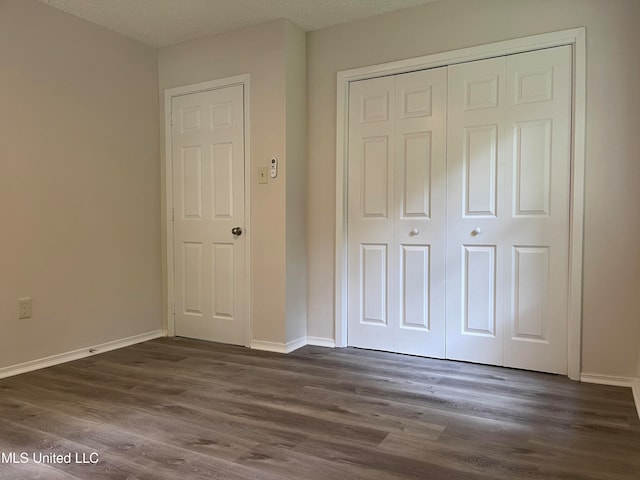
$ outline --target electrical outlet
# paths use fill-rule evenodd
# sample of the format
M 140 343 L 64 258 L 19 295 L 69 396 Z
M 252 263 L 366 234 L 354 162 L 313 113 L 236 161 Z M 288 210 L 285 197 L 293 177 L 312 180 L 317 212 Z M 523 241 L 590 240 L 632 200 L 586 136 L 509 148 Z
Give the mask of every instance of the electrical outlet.
M 261 184 L 267 184 L 268 182 L 268 167 L 258 167 L 258 183 Z
M 32 299 L 27 297 L 28 298 L 21 298 L 18 300 L 19 306 L 19 319 L 24 319 L 31 318 L 32 312 Z

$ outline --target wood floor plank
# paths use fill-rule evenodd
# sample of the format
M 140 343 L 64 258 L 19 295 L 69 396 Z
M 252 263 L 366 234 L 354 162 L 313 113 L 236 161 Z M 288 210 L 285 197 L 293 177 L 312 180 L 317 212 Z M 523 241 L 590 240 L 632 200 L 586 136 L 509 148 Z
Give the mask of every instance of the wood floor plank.
M 210 479 L 357 479 L 510 480 L 515 479 L 634 480 L 640 479 L 640 424 L 629 389 L 576 383 L 559 376 L 348 348 L 332 349 L 309 346 L 287 355 L 179 338 L 163 338 L 0 381 L 0 452 L 22 451 L 35 452 L 99 451 L 98 465 L 1 464 L 0 478 L 15 479 Z
M 338 463 L 330 460 L 304 454 L 291 449 L 287 449 L 270 445 L 259 445 L 239 458 L 238 462 L 245 465 L 249 465 L 262 471 L 271 471 L 283 476 L 287 475 L 294 470 L 299 478 L 307 480 L 323 480 L 330 479 L 353 480 L 389 480 L 389 473 L 365 466 L 351 464 L 346 468 Z
M 190 377 L 188 381 L 190 385 L 189 393 L 180 397 L 199 395 L 217 401 L 224 400 L 232 402 L 236 400 L 240 402 L 247 401 L 264 408 L 276 407 L 285 412 L 313 417 L 320 416 L 324 419 L 356 427 L 375 423 L 378 429 L 385 432 L 400 431 L 413 431 L 416 435 L 420 434 L 432 438 L 437 437 L 445 427 L 421 421 L 413 414 L 408 422 L 396 416 L 384 415 L 374 409 L 367 412 L 343 407 L 342 399 L 338 402 L 327 402 L 326 397 L 317 390 L 310 392 L 303 387 L 273 392 L 274 379 L 272 374 L 266 385 L 258 381 L 262 376 L 236 377 L 232 380 L 221 380 L 217 378 L 215 383 Z M 101 363 L 101 373 L 107 372 L 111 375 L 121 376 L 127 374 L 132 374 L 131 367 L 123 367 L 114 363 L 109 364 Z M 184 384 L 184 376 L 177 373 L 170 377 L 171 384 Z M 145 375 L 147 381 L 151 378 L 166 378 L 164 373 L 156 373 L 146 370 Z M 136 371 L 135 382 L 143 382 L 139 377 Z M 199 397 L 200 402 L 207 400 Z M 69 365 L 70 369 L 77 368 Z
M 198 432 L 201 427 L 215 433 L 220 442 L 225 442 L 225 436 L 234 436 L 241 432 L 240 440 L 258 443 L 271 443 L 279 445 L 293 446 L 307 437 L 303 434 L 283 427 L 273 427 L 261 424 L 251 424 L 251 428 L 247 428 L 248 422 L 220 412 L 208 405 L 200 406 L 161 401 L 157 403 L 155 398 L 147 404 L 144 397 L 139 394 L 115 401 L 110 393 L 91 398 L 83 395 L 82 388 L 77 391 L 30 385 L 19 385 L 14 387 L 28 398 L 40 398 L 47 394 L 47 404 L 54 409 L 62 409 L 74 415 L 113 426 L 119 426 L 123 423 L 129 427 L 137 427 L 133 420 L 144 414 L 140 428 L 147 432 L 157 423 L 178 431 Z M 208 440 L 203 438 L 204 443 Z

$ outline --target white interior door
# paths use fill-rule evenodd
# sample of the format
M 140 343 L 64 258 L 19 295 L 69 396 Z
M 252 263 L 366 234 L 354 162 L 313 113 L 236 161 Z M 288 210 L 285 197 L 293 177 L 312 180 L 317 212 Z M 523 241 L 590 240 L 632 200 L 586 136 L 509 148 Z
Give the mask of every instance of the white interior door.
M 567 46 L 457 65 L 449 68 L 448 134 L 447 289 L 447 358 L 559 373 L 567 372 L 567 315 L 569 198 L 571 102 L 571 47 Z
M 444 357 L 444 272 L 446 164 L 445 159 L 446 67 L 398 76 L 387 77 L 353 83 L 350 88 L 348 211 L 348 314 L 349 318 L 348 345 L 435 357 Z
M 246 323 L 244 303 L 245 268 L 244 201 L 244 123 L 243 86 L 239 85 L 172 98 L 172 138 L 174 226 L 175 316 L 176 335 L 232 344 L 244 344 Z

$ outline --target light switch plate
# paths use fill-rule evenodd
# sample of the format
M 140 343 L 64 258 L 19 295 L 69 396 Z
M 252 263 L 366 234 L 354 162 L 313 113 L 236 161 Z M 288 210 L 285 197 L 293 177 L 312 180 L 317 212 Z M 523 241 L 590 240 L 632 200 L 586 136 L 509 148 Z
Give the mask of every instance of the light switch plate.
M 31 318 L 32 310 L 32 302 L 31 298 L 26 297 L 18 299 L 19 307 L 19 319 L 24 319 Z
M 268 182 L 268 167 L 258 167 L 258 184 L 267 184 Z

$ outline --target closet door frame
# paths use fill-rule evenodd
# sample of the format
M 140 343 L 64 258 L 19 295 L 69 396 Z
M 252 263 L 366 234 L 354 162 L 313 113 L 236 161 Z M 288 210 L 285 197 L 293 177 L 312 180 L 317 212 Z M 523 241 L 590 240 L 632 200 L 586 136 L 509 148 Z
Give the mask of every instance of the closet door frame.
M 353 81 L 368 79 L 501 56 L 566 45 L 572 46 L 573 63 L 571 147 L 570 223 L 569 229 L 568 342 L 568 377 L 574 380 L 580 380 L 581 363 L 582 293 L 584 201 L 585 143 L 586 119 L 586 40 L 585 27 L 572 29 L 520 38 L 399 61 L 342 71 L 337 74 L 336 184 L 335 291 L 335 343 L 337 347 L 347 347 L 347 187 L 349 84 Z

